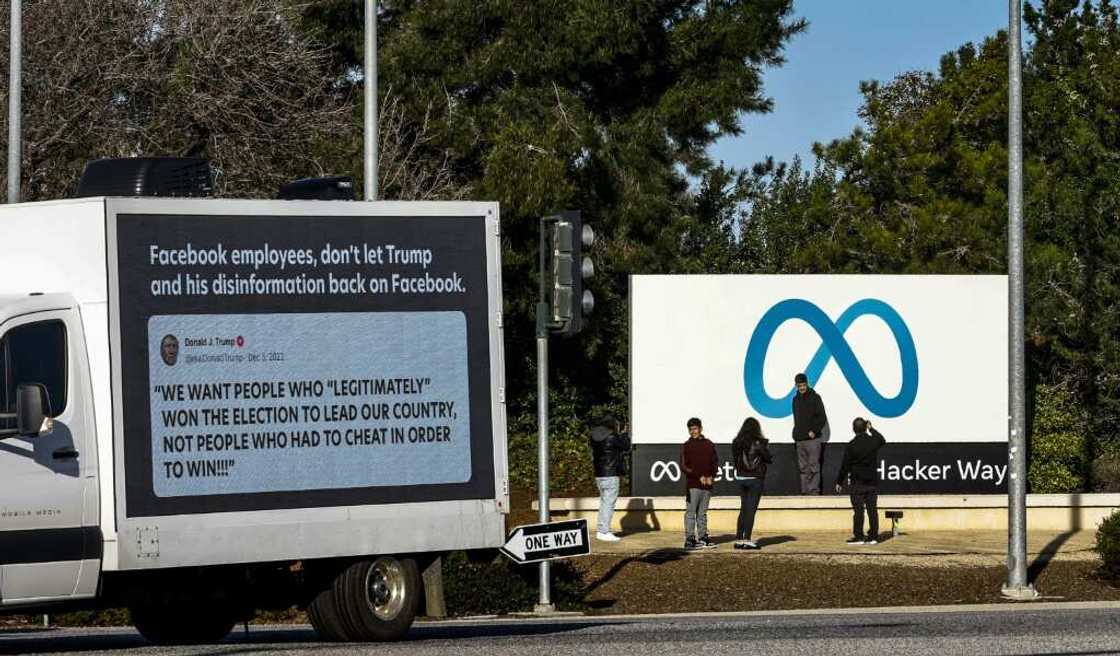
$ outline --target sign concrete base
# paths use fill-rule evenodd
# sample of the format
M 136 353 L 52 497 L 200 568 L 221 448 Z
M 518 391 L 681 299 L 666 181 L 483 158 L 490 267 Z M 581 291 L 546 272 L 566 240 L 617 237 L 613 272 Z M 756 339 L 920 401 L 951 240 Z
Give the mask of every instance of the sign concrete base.
M 878 505 L 880 512 L 899 509 L 905 512 L 903 531 L 1005 530 L 1007 526 L 1007 495 L 880 495 Z M 770 531 L 829 530 L 850 530 L 852 515 L 849 497 L 840 495 L 808 496 L 764 496 L 760 505 L 757 523 Z M 1027 523 L 1031 530 L 1063 532 L 1094 529 L 1120 506 L 1120 494 L 1054 494 L 1027 496 Z M 670 497 L 619 497 L 611 529 L 625 533 L 654 530 L 683 531 L 685 507 L 683 494 Z M 739 497 L 718 496 L 711 499 L 708 515 L 709 528 L 714 533 L 734 533 L 740 504 Z M 597 518 L 598 497 L 552 499 L 550 505 L 553 520 L 583 518 L 591 522 Z

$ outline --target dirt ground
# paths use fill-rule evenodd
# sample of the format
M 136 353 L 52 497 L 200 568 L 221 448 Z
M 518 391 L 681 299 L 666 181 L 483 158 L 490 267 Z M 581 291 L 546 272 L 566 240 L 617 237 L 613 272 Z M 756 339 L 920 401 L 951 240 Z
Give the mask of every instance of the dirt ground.
M 1001 603 L 1000 586 L 1006 579 L 1005 567 L 973 564 L 950 557 L 907 557 L 775 555 L 751 552 L 687 553 L 676 549 L 638 555 L 593 555 L 569 561 L 574 569 L 574 584 L 581 594 L 563 606 L 593 614 L 624 614 L 749 611 Z M 1120 585 L 1100 579 L 1096 560 L 1053 561 L 1034 571 L 1034 583 L 1047 601 L 1120 601 Z M 121 624 L 118 617 L 95 614 L 85 617 L 75 616 L 52 617 L 52 623 L 71 625 Z M 295 610 L 261 616 L 255 623 L 306 622 L 304 613 Z M 0 617 L 0 631 L 39 623 L 40 617 Z M 488 614 L 494 611 L 459 609 L 466 614 Z
M 584 600 L 591 612 L 611 614 L 773 610 L 825 608 L 991 603 L 1001 603 L 1000 588 L 1006 577 L 1005 567 L 967 565 L 951 559 L 912 557 L 909 562 L 896 556 L 882 562 L 872 557 L 790 556 L 755 553 L 686 554 L 669 552 L 630 557 L 592 556 L 573 561 L 585 584 Z M 1050 601 L 1120 601 L 1120 587 L 1098 578 L 1096 561 L 1052 561 L 1036 573 L 1035 585 Z
M 616 614 L 637 613 L 713 612 L 829 608 L 994 603 L 1004 602 L 999 591 L 1008 574 L 1001 554 L 982 553 L 926 553 L 909 555 L 892 553 L 814 554 L 773 553 L 773 549 L 797 546 L 792 542 L 758 552 L 729 551 L 723 544 L 718 552 L 685 552 L 677 548 L 636 549 L 642 553 L 597 553 L 570 561 L 578 573 L 587 612 Z M 1103 580 L 1098 573 L 1099 561 L 1088 545 L 1067 544 L 1051 558 L 1033 557 L 1028 576 L 1047 601 L 1120 601 L 1120 582 Z M 532 495 L 520 490 L 515 495 L 509 526 L 539 521 L 529 507 Z M 609 548 L 624 549 L 634 542 L 631 538 Z M 670 538 L 675 546 L 679 536 Z
M 559 586 L 565 590 L 562 606 L 595 614 L 714 612 L 1001 603 L 1000 588 L 1007 576 L 1001 550 L 986 547 L 978 537 L 968 548 L 960 548 L 960 537 L 914 536 L 910 542 L 889 540 L 874 553 L 857 547 L 860 551 L 844 554 L 843 536 L 773 537 L 762 552 L 733 551 L 728 543 L 713 551 L 687 552 L 679 548 L 679 535 L 654 532 L 646 536 L 630 536 L 615 545 L 595 544 L 595 554 L 570 560 L 553 574 L 564 577 L 553 596 L 559 601 Z M 1120 601 L 1120 582 L 1102 579 L 1090 534 L 1062 537 L 1041 548 L 1034 547 L 1029 576 L 1046 601 Z M 529 610 L 535 597 L 535 571 L 516 576 L 509 567 L 485 567 L 464 583 L 481 589 L 506 590 L 509 611 L 498 611 L 472 601 L 455 610 L 466 615 Z M 537 522 L 537 516 L 529 507 L 530 495 L 517 494 L 508 527 Z M 119 617 L 107 614 L 75 615 L 60 621 L 81 624 L 120 623 Z M 258 622 L 306 622 L 304 614 L 296 610 L 260 616 Z M 0 630 L 28 622 L 39 622 L 39 617 L 0 617 Z M 603 553 L 603 549 L 629 549 L 629 553 Z M 908 545 L 920 547 L 925 553 L 907 552 Z

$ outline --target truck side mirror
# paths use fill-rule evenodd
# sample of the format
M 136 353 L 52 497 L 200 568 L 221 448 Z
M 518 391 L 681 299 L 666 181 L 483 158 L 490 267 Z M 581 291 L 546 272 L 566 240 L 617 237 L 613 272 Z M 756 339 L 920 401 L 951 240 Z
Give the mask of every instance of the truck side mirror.
M 53 429 L 53 422 L 49 416 L 50 408 L 49 395 L 45 386 L 37 383 L 23 383 L 18 386 L 16 402 L 17 430 L 20 437 L 38 437 L 48 435 Z

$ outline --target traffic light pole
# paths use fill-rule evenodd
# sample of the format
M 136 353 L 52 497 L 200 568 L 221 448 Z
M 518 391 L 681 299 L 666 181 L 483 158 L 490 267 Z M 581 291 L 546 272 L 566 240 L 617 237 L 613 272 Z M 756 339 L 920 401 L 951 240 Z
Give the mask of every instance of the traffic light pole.
M 548 292 L 545 273 L 547 264 L 545 247 L 548 218 L 542 218 L 540 224 L 539 271 L 539 298 L 536 315 L 538 418 L 539 442 L 538 488 L 539 492 L 539 521 L 547 524 L 550 520 L 549 497 L 549 430 L 548 375 L 549 305 L 547 301 Z M 539 563 L 539 601 L 534 609 L 534 613 L 543 614 L 556 612 L 551 600 L 550 562 L 546 560 Z
M 539 450 L 538 482 L 539 498 L 539 520 L 543 525 L 550 522 L 549 496 L 549 445 L 548 350 L 550 333 L 554 331 L 567 336 L 574 335 L 582 329 L 584 315 L 590 314 L 594 306 L 594 298 L 590 291 L 583 288 L 584 279 L 591 277 L 595 271 L 591 259 L 582 255 L 582 249 L 590 247 L 594 241 L 594 232 L 590 226 L 582 224 L 580 211 L 566 211 L 556 215 L 541 217 L 539 225 L 539 299 L 536 316 Z M 555 606 L 551 600 L 550 564 L 547 560 L 540 562 L 539 602 L 534 611 L 541 614 L 555 613 Z

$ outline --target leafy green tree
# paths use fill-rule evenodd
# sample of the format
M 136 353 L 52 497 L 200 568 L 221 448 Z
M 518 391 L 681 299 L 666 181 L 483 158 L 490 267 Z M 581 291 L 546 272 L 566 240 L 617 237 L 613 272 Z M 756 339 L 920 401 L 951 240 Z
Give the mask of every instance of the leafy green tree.
M 594 250 L 598 272 L 592 288 L 597 300 L 597 311 L 583 334 L 573 340 L 553 340 L 556 405 L 578 415 L 597 405 L 623 405 L 627 383 L 627 274 L 734 268 L 738 250 L 734 233 L 738 189 L 737 174 L 712 164 L 706 150 L 720 136 L 739 133 L 742 114 L 772 109 L 761 85 L 764 67 L 781 65 L 783 45 L 805 25 L 792 17 L 791 0 L 575 0 L 564 3 L 499 0 L 397 0 L 382 3 L 379 32 L 379 80 L 418 114 L 433 106 L 447 108 L 435 122 L 440 137 L 428 145 L 431 157 L 451 156 L 451 166 L 477 198 L 501 202 L 509 394 L 514 430 L 531 433 L 534 414 L 534 322 L 539 218 L 562 208 L 581 209 L 601 238 Z M 353 18 L 356 2 L 332 1 L 305 12 L 305 18 L 319 34 L 335 34 L 335 27 Z M 340 31 L 335 42 L 339 79 L 349 79 L 361 61 L 358 35 Z
M 1006 272 L 1007 180 L 1007 35 L 1000 33 L 975 46 L 968 44 L 942 58 L 939 73 L 909 72 L 886 84 L 870 82 L 862 84 L 864 124 L 847 138 L 816 147 L 819 164 L 808 173 L 796 162 L 789 167 L 762 164 L 745 183 L 749 209 L 743 224 L 744 246 L 761 272 L 999 273 Z M 1117 331 L 1120 309 L 1120 38 L 1116 9 L 1110 1 L 1047 0 L 1024 8 L 1031 46 L 1024 61 L 1024 128 L 1028 351 L 1035 381 L 1074 391 L 1081 412 L 1087 413 L 1089 434 L 1113 440 L 1120 422 L 1120 342 Z

